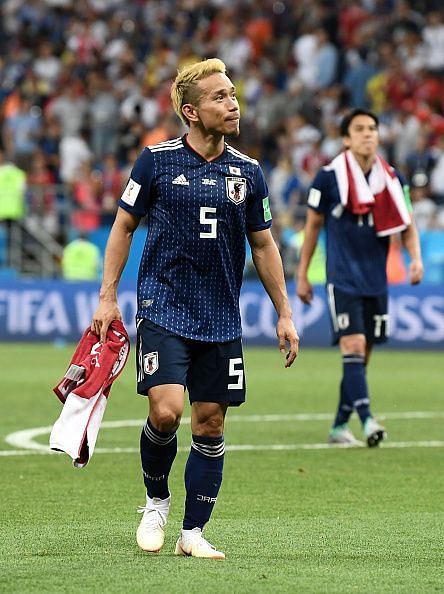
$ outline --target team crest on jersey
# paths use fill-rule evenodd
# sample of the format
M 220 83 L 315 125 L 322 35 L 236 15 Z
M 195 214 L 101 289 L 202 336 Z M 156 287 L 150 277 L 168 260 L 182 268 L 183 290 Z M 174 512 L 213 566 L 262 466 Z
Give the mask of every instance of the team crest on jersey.
M 159 366 L 159 361 L 158 352 L 151 352 L 143 356 L 143 365 L 144 373 L 149 375 L 153 375 L 157 370 Z
M 245 201 L 246 195 L 246 179 L 238 177 L 226 177 L 226 190 L 227 196 L 230 200 L 236 204 L 239 204 Z

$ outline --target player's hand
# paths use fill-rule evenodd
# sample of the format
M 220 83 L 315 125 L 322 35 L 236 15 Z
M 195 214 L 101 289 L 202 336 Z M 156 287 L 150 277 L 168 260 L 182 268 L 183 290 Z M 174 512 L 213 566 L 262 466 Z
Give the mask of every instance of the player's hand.
M 411 260 L 409 267 L 409 275 L 411 285 L 419 284 L 423 277 L 423 265 L 421 260 Z
M 306 304 L 310 304 L 313 298 L 313 288 L 311 284 L 307 278 L 297 278 L 297 294 L 301 301 Z
M 298 354 L 299 342 L 299 337 L 295 327 L 291 318 L 286 317 L 284 318 L 279 318 L 276 327 L 276 331 L 279 342 L 279 350 L 284 354 L 287 352 L 285 366 L 287 368 L 291 366 L 295 360 Z M 287 351 L 287 342 L 289 345 L 289 351 Z
M 91 326 L 91 331 L 95 332 L 100 337 L 100 341 L 103 345 L 106 341 L 106 337 L 109 326 L 113 320 L 121 320 L 122 316 L 117 302 L 113 301 L 101 301 L 98 306 L 93 316 Z

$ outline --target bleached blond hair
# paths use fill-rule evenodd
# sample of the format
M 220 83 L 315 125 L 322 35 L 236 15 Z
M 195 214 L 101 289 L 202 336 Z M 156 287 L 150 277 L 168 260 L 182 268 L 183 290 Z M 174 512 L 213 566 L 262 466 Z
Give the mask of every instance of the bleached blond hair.
M 226 74 L 226 67 L 223 61 L 217 58 L 210 58 L 184 67 L 178 73 L 171 89 L 171 98 L 173 107 L 176 113 L 185 124 L 189 125 L 188 120 L 182 112 L 182 106 L 188 103 L 198 105 L 200 98 L 200 91 L 197 85 L 198 81 L 208 77 L 216 73 Z

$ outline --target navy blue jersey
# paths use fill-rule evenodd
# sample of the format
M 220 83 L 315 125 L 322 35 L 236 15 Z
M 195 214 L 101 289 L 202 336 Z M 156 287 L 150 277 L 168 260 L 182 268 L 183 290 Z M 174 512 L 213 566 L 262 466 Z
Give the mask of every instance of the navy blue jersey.
M 327 283 L 331 283 L 339 289 L 356 295 L 367 296 L 376 296 L 385 293 L 387 289 L 386 265 L 389 243 L 389 237 L 378 237 L 374 229 L 372 215 L 357 216 L 342 206 L 335 174 L 336 172 L 322 168 L 315 177 L 308 195 L 308 206 L 314 210 L 325 215 L 327 263 Z M 398 175 L 403 186 L 406 182 Z
M 138 317 L 147 319 L 181 336 L 201 341 L 220 342 L 236 339 L 241 335 L 239 296 L 245 260 L 245 236 L 247 231 L 258 231 L 271 227 L 271 216 L 268 201 L 268 190 L 259 163 L 226 144 L 223 153 L 215 160 L 207 161 L 190 147 L 184 137 L 145 148 L 135 162 L 129 182 L 118 205 L 138 217 L 147 216 L 148 228 L 147 237 L 139 269 L 138 286 Z

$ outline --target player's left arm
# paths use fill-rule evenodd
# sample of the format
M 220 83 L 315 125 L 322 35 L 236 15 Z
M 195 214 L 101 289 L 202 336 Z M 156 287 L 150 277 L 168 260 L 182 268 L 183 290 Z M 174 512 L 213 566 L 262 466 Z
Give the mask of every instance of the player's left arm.
M 250 231 L 247 236 L 251 247 L 253 260 L 256 269 L 263 285 L 271 299 L 278 315 L 278 320 L 276 328 L 280 351 L 285 353 L 287 344 L 289 344 L 289 351 L 286 358 L 285 367 L 290 367 L 298 355 L 299 337 L 293 322 L 291 309 L 286 288 L 282 262 L 279 251 L 269 229 Z
M 398 175 L 402 184 L 406 205 L 410 215 L 411 220 L 411 224 L 402 232 L 401 236 L 402 242 L 410 257 L 409 273 L 410 283 L 414 285 L 420 283 L 423 277 L 423 265 L 419 237 L 413 214 L 413 209 L 411 204 L 409 187 L 402 177 Z
M 419 284 L 423 277 L 423 264 L 421 254 L 420 243 L 417 229 L 413 219 L 411 223 L 401 234 L 403 244 L 410 256 L 409 275 L 411 285 L 412 284 Z

